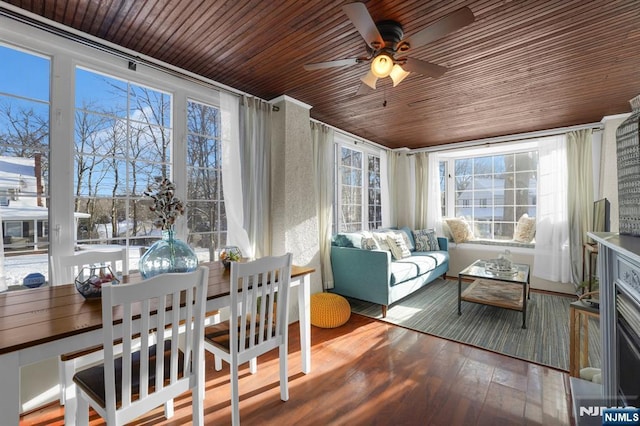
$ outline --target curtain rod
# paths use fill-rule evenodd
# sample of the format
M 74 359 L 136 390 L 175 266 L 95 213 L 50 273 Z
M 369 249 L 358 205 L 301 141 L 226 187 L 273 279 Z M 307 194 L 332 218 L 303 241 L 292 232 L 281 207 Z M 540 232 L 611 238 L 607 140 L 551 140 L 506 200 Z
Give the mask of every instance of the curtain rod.
M 591 129 L 593 131 L 603 130 L 604 124 L 599 123 L 592 123 L 545 130 L 529 132 L 475 140 L 423 148 L 412 150 L 411 153 L 426 152 L 435 152 L 465 148 L 470 148 L 485 145 L 514 142 L 523 140 L 563 134 L 571 131 Z
M 202 85 L 239 96 L 248 96 L 267 101 L 205 77 L 131 50 L 56 22 L 9 4 L 0 3 L 0 15 L 32 27 L 114 56 L 128 61 L 129 68 L 135 70 L 136 64 L 142 64 L 152 69 Z M 278 111 L 276 106 L 273 111 Z
M 368 140 L 339 128 L 320 121 L 316 119 L 310 118 L 310 122 L 311 121 L 324 125 L 348 137 L 355 139 L 360 142 L 367 144 L 377 149 L 381 149 L 383 150 L 390 151 L 390 149 L 384 146 Z

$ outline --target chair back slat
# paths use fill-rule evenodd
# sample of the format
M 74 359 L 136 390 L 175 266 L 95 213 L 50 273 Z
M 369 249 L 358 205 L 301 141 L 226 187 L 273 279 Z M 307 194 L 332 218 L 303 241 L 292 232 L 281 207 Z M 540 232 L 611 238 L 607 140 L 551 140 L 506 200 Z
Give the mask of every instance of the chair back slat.
M 156 333 L 160 333 L 163 330 L 164 326 L 167 322 L 166 318 L 167 312 L 167 297 L 160 297 L 158 301 L 157 308 L 157 315 L 155 323 L 155 327 Z M 157 360 L 156 364 L 155 389 L 161 389 L 163 385 L 164 370 L 164 351 L 157 351 L 156 356 Z
M 149 332 L 151 332 L 150 323 L 150 299 L 146 299 L 141 302 L 140 320 L 141 324 L 141 330 L 143 342 L 140 349 L 140 357 L 141 361 L 138 378 L 138 383 L 142 384 L 144 383 L 148 383 L 149 369 Z M 148 387 L 140 385 L 140 398 L 146 398 L 148 395 Z M 156 351 L 156 357 L 158 354 Z

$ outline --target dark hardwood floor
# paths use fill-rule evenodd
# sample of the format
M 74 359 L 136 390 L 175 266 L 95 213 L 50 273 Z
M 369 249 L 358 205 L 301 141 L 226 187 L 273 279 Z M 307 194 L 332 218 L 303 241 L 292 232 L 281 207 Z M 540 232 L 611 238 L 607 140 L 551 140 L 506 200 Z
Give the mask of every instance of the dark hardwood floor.
M 289 401 L 283 403 L 279 397 L 277 352 L 259 358 L 258 374 L 250 375 L 247 364 L 240 372 L 240 409 L 242 425 L 466 425 L 570 425 L 569 389 L 567 373 L 402 328 L 354 314 L 346 325 L 333 329 L 312 328 L 312 372 L 308 376 L 301 373 L 299 336 L 297 323 L 290 328 Z M 228 364 L 219 373 L 214 370 L 212 357 L 207 354 L 207 369 L 205 415 L 205 424 L 230 425 L 229 381 Z M 163 418 L 162 407 L 140 418 L 134 425 L 182 425 L 191 423 L 191 396 L 187 394 L 175 402 L 175 415 L 169 422 Z M 21 425 L 62 425 L 64 412 L 56 403 L 21 417 Z M 92 415 L 91 425 L 103 424 L 99 417 Z

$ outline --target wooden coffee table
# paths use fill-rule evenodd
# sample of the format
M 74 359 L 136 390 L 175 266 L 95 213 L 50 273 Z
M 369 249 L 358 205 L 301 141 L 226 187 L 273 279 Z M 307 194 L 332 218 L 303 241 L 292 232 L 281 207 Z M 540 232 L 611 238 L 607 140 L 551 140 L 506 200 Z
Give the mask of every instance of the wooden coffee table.
M 477 260 L 458 274 L 458 314 L 462 315 L 461 306 L 463 301 L 494 306 L 501 308 L 522 311 L 522 328 L 526 328 L 526 313 L 527 301 L 530 297 L 530 265 L 513 263 L 513 273 L 493 273 L 485 269 L 486 262 L 482 260 Z M 462 292 L 462 278 L 475 278 L 475 280 Z

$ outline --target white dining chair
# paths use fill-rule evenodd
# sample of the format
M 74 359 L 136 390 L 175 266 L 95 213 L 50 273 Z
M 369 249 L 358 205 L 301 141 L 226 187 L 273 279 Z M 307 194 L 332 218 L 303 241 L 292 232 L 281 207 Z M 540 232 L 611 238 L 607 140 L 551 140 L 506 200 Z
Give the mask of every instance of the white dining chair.
M 204 347 L 218 359 L 226 361 L 230 366 L 232 425 L 240 425 L 239 402 L 239 365 L 254 360 L 259 356 L 275 349 L 279 349 L 280 388 L 281 400 L 287 401 L 289 397 L 287 364 L 288 352 L 288 304 L 290 289 L 292 258 L 291 252 L 281 256 L 272 256 L 245 263 L 239 262 L 231 262 L 230 301 L 230 319 L 214 326 L 206 327 Z
M 170 273 L 158 275 L 143 281 L 130 284 L 104 285 L 102 295 L 103 340 L 108 343 L 122 339 L 123 350 L 121 354 L 115 353 L 111 344 L 104 345 L 104 363 L 79 371 L 74 376 L 77 404 L 76 421 L 78 425 L 88 425 L 90 405 L 109 425 L 122 425 L 163 404 L 165 408 L 165 417 L 170 418 L 173 414 L 173 399 L 190 390 L 192 401 L 192 424 L 203 425 L 204 377 L 204 354 L 203 339 L 206 297 L 208 284 L 208 267 L 200 266 L 196 271 L 189 273 Z M 156 333 L 157 343 L 150 337 L 154 330 L 165 330 L 165 333 Z M 132 348 L 139 334 L 140 348 L 136 351 Z M 184 332 L 184 343 L 178 342 Z M 114 320 L 121 320 L 121 324 L 114 324 Z
M 89 267 L 93 265 L 102 265 L 110 267 L 111 271 L 118 276 L 122 277 L 129 274 L 127 248 L 115 250 L 86 250 L 77 252 L 71 255 L 50 257 L 52 285 L 72 283 L 83 267 Z M 75 412 L 75 390 L 72 378 L 78 368 L 94 363 L 103 359 L 102 345 L 98 345 L 73 352 L 62 354 L 58 361 L 60 389 L 59 400 L 61 405 L 65 405 L 65 412 Z

